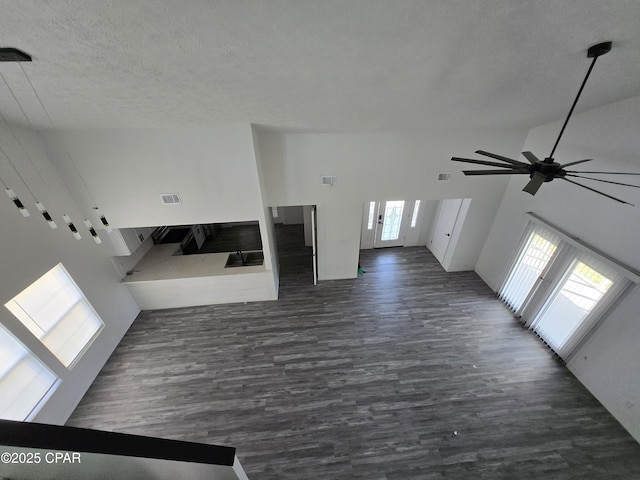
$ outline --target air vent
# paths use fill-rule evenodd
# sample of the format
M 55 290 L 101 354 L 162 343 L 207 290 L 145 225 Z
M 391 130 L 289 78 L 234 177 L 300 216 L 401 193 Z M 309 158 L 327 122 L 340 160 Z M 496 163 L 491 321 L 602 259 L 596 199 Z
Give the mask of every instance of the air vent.
M 324 186 L 333 186 L 335 185 L 337 181 L 337 177 L 335 176 L 322 176 L 321 179 L 321 184 Z
M 437 176 L 437 182 L 446 182 L 450 181 L 451 175 L 450 171 L 445 173 L 438 173 Z
M 168 205 L 174 205 L 181 204 L 181 200 L 178 194 L 160 194 L 163 204 Z

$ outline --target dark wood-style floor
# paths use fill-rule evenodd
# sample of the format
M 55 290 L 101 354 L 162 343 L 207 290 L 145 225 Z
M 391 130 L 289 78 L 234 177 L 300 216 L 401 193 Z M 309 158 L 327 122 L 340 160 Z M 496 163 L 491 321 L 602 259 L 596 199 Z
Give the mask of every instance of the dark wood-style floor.
M 368 271 L 358 279 L 311 284 L 308 248 L 299 243 L 301 229 L 278 229 L 278 244 L 288 244 L 289 252 L 280 251 L 282 276 L 279 301 L 142 312 L 70 419 L 67 425 L 233 446 L 251 480 L 356 479 L 385 480 L 501 478 L 510 479 L 537 478 L 569 479 L 640 478 L 640 446 L 567 370 L 550 356 L 542 344 L 519 324 L 475 273 L 445 273 L 425 247 L 362 251 L 361 264 Z

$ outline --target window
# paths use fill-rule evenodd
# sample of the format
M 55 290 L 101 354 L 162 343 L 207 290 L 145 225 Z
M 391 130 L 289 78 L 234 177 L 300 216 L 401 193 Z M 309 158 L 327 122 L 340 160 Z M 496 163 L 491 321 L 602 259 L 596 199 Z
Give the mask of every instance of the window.
M 524 235 L 520 249 L 499 293 L 502 299 L 521 319 L 525 326 L 536 332 L 557 355 L 566 361 L 585 340 L 587 335 L 601 320 L 617 298 L 625 292 L 635 274 L 549 224 L 541 225 L 541 220 L 533 214 L 528 215 L 533 219 Z
M 71 366 L 91 343 L 103 327 L 103 323 L 61 263 L 59 264 L 4 305 L 23 323 L 23 325 L 37 338 L 67 367 Z
M 3 419 L 22 421 L 27 420 L 58 382 L 58 378 L 47 368 L 28 350 L 6 330 L 0 326 L 0 414 Z
M 531 322 L 530 328 L 539 334 L 558 355 L 562 356 L 566 353 L 571 351 L 579 339 L 579 335 L 588 329 L 595 320 L 592 315 L 607 297 L 606 294 L 623 281 L 622 277 L 615 269 L 604 264 L 586 253 L 577 252 L 571 254 L 571 262 L 562 272 L 562 277 L 556 284 L 555 288 L 546 297 L 546 302 Z
M 410 228 L 415 228 L 417 223 L 418 214 L 420 206 L 420 200 L 416 200 L 415 203 L 414 207 L 410 226 L 412 227 Z
M 554 255 L 560 242 L 560 238 L 541 226 L 531 224 L 525 235 L 525 240 L 515 263 L 504 285 L 500 290 L 499 294 L 503 301 L 518 315 L 534 285 L 539 279 Z
M 369 210 L 367 228 L 368 230 L 372 230 L 373 228 L 375 212 L 376 202 L 372 201 L 369 206 Z

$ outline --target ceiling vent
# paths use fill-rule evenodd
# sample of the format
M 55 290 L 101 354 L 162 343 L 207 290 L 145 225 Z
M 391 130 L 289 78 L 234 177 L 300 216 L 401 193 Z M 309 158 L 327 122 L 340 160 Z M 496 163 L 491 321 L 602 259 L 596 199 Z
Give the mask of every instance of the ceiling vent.
M 168 193 L 164 194 L 160 194 L 163 204 L 168 205 L 176 205 L 181 204 L 181 200 L 178 194 Z
M 450 181 L 451 175 L 450 171 L 445 173 L 438 173 L 437 176 L 437 182 L 446 182 Z
M 335 185 L 337 181 L 337 177 L 335 176 L 322 176 L 321 179 L 321 184 L 324 186 L 333 186 Z

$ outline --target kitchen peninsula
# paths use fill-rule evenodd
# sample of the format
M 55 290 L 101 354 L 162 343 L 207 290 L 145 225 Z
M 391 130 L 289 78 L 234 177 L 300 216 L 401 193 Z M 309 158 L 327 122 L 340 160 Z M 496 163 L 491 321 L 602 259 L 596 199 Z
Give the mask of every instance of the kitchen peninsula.
M 273 300 L 277 298 L 274 282 L 273 272 L 267 270 L 267 258 L 260 266 L 255 264 L 226 267 L 230 257 L 238 254 L 234 252 L 179 255 L 180 243 L 155 244 L 124 278 L 123 283 L 129 290 L 141 309 L 158 309 L 211 304 L 269 300 Z M 243 252 L 245 256 L 257 252 Z

